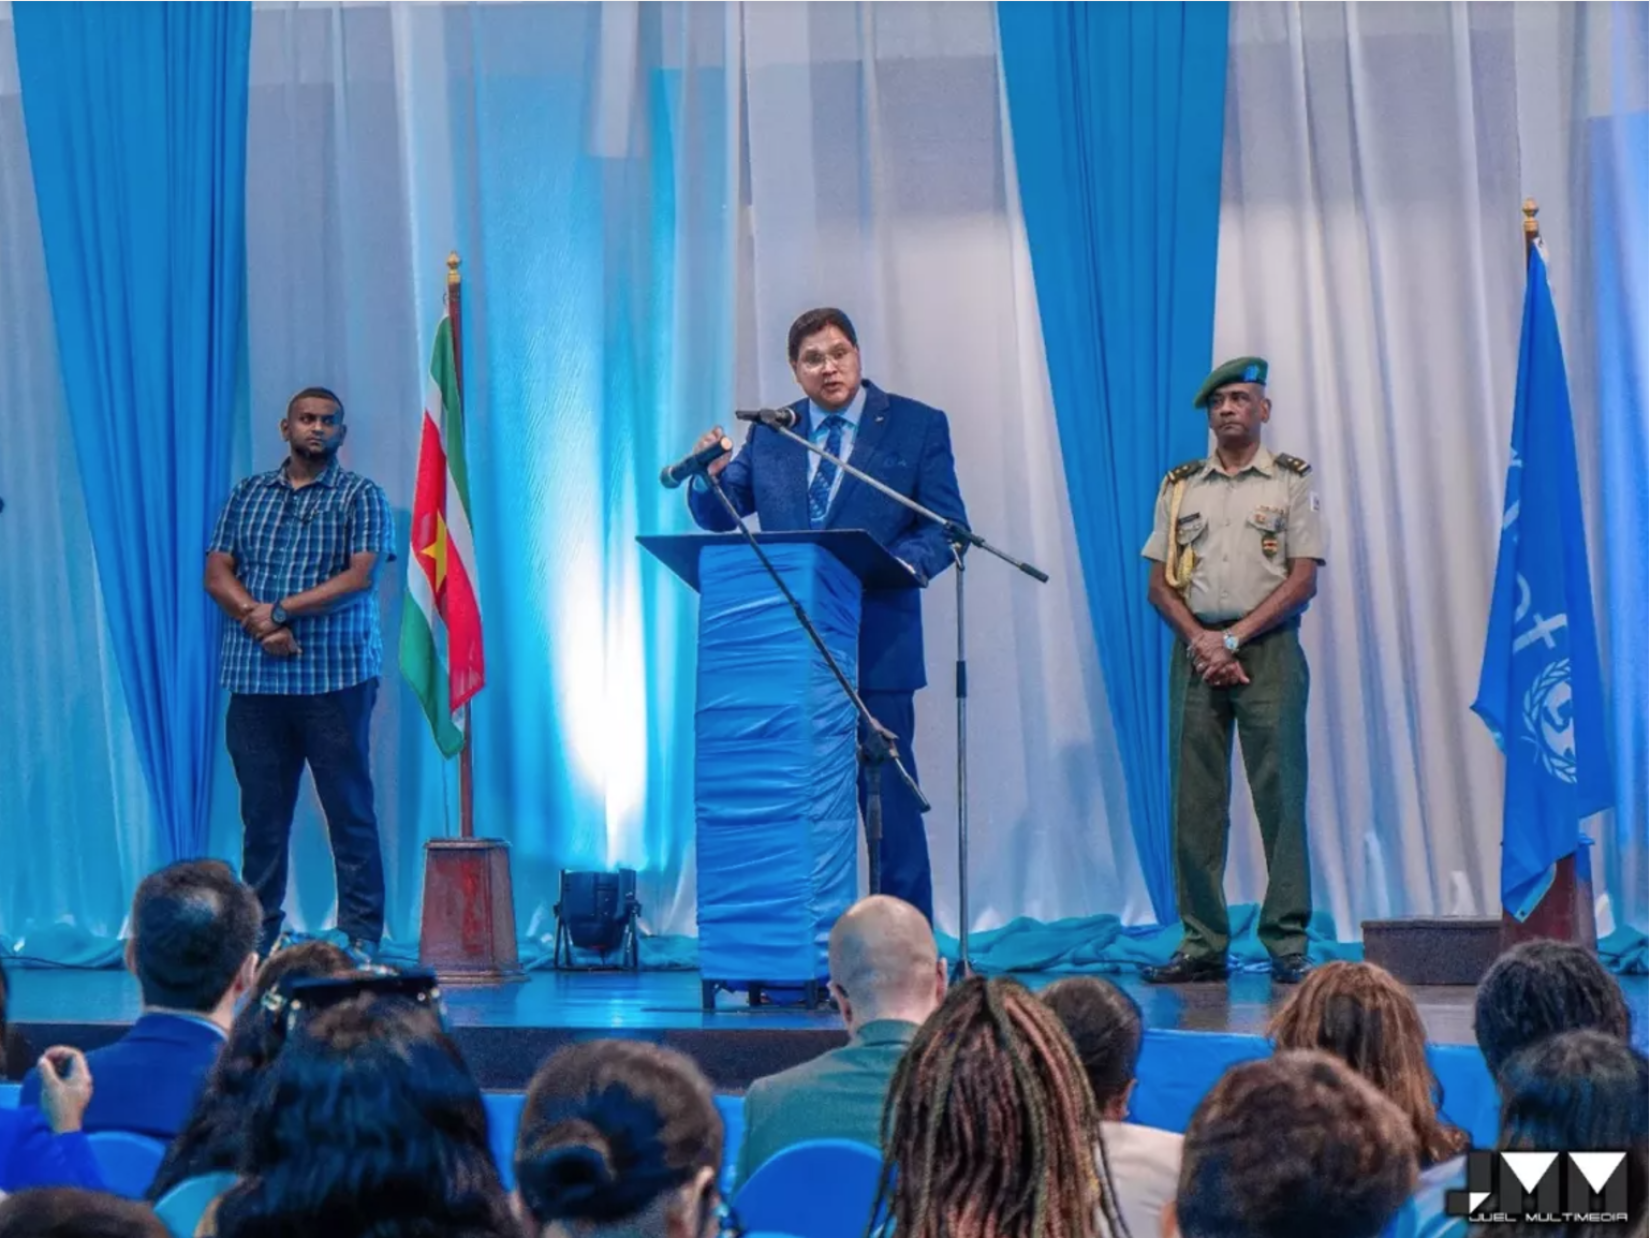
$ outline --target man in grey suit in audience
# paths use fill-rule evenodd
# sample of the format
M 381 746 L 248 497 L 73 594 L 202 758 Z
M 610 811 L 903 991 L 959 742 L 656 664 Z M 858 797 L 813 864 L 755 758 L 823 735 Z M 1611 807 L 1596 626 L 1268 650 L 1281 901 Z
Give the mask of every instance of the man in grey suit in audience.
M 738 1158 L 737 1181 L 742 1185 L 763 1162 L 790 1145 L 822 1138 L 851 1139 L 880 1148 L 882 1107 L 896 1064 L 918 1028 L 940 1005 L 947 988 L 947 975 L 927 919 L 912 905 L 888 896 L 874 895 L 855 904 L 834 924 L 829 943 L 830 987 L 850 1036 L 849 1044 L 785 1071 L 753 1082 L 744 1099 L 745 1131 Z

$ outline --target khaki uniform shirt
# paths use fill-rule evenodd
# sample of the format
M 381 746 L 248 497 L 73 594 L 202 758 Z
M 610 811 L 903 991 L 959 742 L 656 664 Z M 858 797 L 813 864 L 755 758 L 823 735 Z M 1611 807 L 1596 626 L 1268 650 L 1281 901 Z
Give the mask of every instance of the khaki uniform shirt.
M 1324 562 L 1327 542 L 1319 498 L 1309 477 L 1279 463 L 1264 446 L 1236 476 L 1223 473 L 1215 455 L 1208 456 L 1200 470 L 1187 479 L 1178 514 L 1178 547 L 1190 546 L 1196 556 L 1190 586 L 1184 595 L 1189 608 L 1202 623 L 1231 622 L 1249 613 L 1287 578 L 1290 559 L 1308 558 Z M 1172 482 L 1160 487 L 1152 533 L 1141 554 L 1162 563 L 1169 558 L 1169 504 Z

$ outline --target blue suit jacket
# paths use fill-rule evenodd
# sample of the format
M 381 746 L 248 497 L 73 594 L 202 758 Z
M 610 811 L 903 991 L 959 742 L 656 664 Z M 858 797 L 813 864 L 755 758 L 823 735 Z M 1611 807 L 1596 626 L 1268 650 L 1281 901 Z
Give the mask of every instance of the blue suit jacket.
M 224 1044 L 223 1036 L 199 1022 L 161 1012 L 142 1015 L 123 1039 L 86 1055 L 93 1082 L 93 1096 L 82 1123 L 84 1131 L 117 1130 L 141 1133 L 169 1143 L 188 1121 L 208 1072 Z M 21 1105 L 39 1104 L 40 1086 L 37 1070 L 31 1070 L 22 1083 Z
M 54 1135 L 42 1111 L 32 1107 L 0 1108 L 0 1192 L 12 1192 L 37 1187 L 76 1187 L 92 1190 L 104 1189 L 94 1154 L 83 1132 Z
M 957 482 L 947 419 L 942 411 L 901 396 L 888 394 L 866 381 L 866 396 L 849 463 L 945 517 L 966 525 L 966 513 Z M 745 445 L 721 474 L 722 486 L 743 517 L 755 511 L 765 532 L 808 530 L 809 452 L 768 427 L 753 423 Z M 859 687 L 866 691 L 915 691 L 926 683 L 919 591 L 912 589 L 866 591 L 863 602 L 860 647 Z M 913 568 L 922 587 L 952 564 L 951 550 L 942 530 L 852 477 L 844 476 L 827 513 L 824 528 L 863 530 Z M 688 496 L 694 521 L 709 531 L 731 531 L 735 525 L 715 494 L 694 488 Z M 809 402 L 805 399 L 790 406 L 799 414 L 796 432 L 806 438 L 812 431 Z

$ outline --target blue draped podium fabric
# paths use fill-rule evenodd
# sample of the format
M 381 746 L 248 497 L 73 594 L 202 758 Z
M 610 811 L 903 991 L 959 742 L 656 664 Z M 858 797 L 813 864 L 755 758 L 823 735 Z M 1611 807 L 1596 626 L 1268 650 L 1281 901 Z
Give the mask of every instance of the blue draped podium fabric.
M 1206 451 L 1206 425 L 1189 401 L 1209 365 L 1214 313 L 1228 13 L 1226 4 L 1080 4 L 1027 2 L 999 6 L 1001 49 L 1018 174 L 1061 445 L 1094 631 L 1125 777 L 1130 821 L 1154 910 L 1164 923 L 1175 917 L 1169 827 L 1166 692 L 1168 633 L 1146 601 L 1146 567 L 1139 554 L 1150 530 L 1155 492 L 1166 468 Z
M 204 551 L 218 506 L 225 496 L 244 333 L 244 194 L 250 4 L 93 4 L 17 6 L 12 10 L 26 126 L 67 407 L 113 648 L 161 838 L 155 850 L 159 861 L 205 853 L 217 714 L 218 613 L 201 588 Z
M 702 556 L 696 740 L 699 963 L 707 980 L 803 982 L 828 976 L 827 942 L 833 924 L 855 897 L 858 839 L 856 713 L 771 578 L 747 546 L 708 549 Z M 816 546 L 770 546 L 766 551 L 852 683 L 856 682 L 861 586 L 851 571 Z

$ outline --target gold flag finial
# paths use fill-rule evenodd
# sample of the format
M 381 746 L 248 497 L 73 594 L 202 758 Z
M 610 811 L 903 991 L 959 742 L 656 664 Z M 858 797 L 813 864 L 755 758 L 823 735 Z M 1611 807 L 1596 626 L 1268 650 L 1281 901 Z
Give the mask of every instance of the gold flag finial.
M 450 252 L 447 259 L 448 276 L 447 281 L 450 286 L 460 284 L 460 278 L 459 269 L 461 262 L 459 255 L 456 250 Z
M 1539 224 L 1536 218 L 1539 208 L 1535 198 L 1525 198 L 1523 205 L 1523 231 L 1527 249 L 1535 244 L 1539 237 Z

